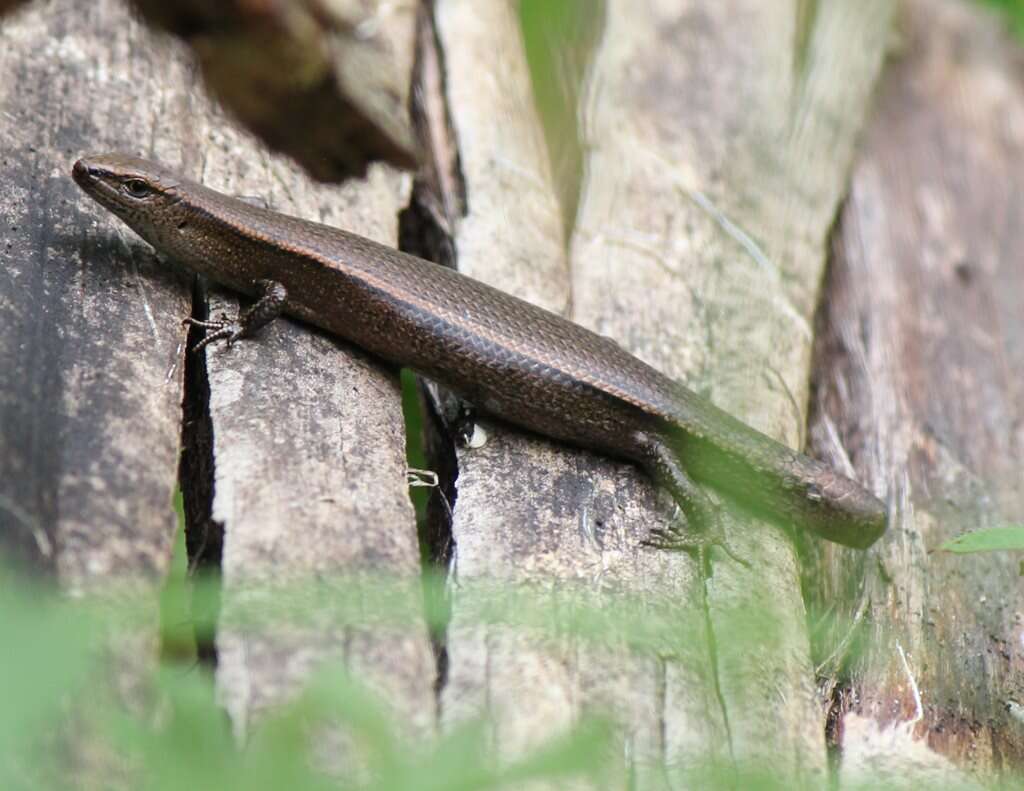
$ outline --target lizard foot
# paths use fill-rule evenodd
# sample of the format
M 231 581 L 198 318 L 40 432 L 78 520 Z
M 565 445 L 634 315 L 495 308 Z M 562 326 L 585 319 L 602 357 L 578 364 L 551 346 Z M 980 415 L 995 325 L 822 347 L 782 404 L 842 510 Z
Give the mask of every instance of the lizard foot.
M 182 325 L 199 327 L 211 331 L 189 350 L 193 353 L 197 353 L 212 343 L 223 340 L 228 347 L 246 334 L 245 328 L 240 320 L 236 319 L 232 320 L 227 315 L 222 313 L 218 321 L 203 321 L 187 318 L 182 321 Z
M 263 327 L 270 323 L 282 313 L 287 301 L 287 290 L 282 284 L 271 280 L 256 280 L 253 287 L 259 295 L 256 301 L 246 310 L 233 319 L 222 313 L 219 319 L 214 321 L 203 321 L 191 318 L 185 319 L 182 324 L 203 328 L 211 332 L 191 349 L 192 353 L 197 353 L 210 344 L 219 341 L 225 341 L 228 347 L 238 340 L 252 336 Z
M 673 551 L 684 551 L 695 554 L 703 568 L 709 562 L 711 549 L 718 547 L 730 558 L 746 568 L 751 568 L 751 564 L 736 553 L 728 544 L 720 527 L 696 530 L 685 526 L 685 521 L 681 525 L 678 521 L 669 527 L 654 529 L 642 543 L 651 548 Z

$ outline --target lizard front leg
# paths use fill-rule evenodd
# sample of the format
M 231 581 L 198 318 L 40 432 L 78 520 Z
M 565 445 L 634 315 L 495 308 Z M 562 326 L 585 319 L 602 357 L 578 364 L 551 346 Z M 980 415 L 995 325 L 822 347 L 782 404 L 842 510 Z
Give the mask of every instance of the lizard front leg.
M 190 350 L 194 353 L 199 352 L 207 346 L 223 339 L 229 347 L 236 341 L 253 335 L 280 315 L 287 301 L 287 291 L 281 283 L 271 280 L 259 280 L 255 283 L 260 292 L 256 302 L 248 309 L 232 319 L 223 314 L 219 320 L 205 321 L 189 318 L 182 321 L 183 325 L 200 327 L 211 331 Z

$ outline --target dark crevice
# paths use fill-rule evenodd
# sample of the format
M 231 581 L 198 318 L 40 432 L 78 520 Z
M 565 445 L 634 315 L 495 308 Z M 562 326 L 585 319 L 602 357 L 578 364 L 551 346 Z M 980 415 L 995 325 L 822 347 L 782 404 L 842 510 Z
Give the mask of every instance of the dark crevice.
M 868 553 L 831 545 L 815 540 L 801 530 L 795 534 L 801 569 L 801 591 L 808 617 L 811 658 L 820 675 L 818 682 L 826 708 L 825 730 L 830 788 L 838 788 L 843 719 L 851 708 L 856 693 L 850 682 L 857 634 L 862 609 L 869 605 L 871 572 Z M 839 461 L 830 459 L 835 435 L 855 466 L 863 451 L 867 429 L 862 420 L 850 419 L 848 404 L 861 383 L 855 353 L 850 348 L 840 320 L 849 269 L 842 251 L 845 198 L 838 208 L 827 236 L 826 263 L 813 323 L 814 333 L 804 452 L 833 465 Z
M 209 410 L 210 392 L 205 355 L 186 352 L 181 452 L 179 463 L 179 483 L 182 493 L 190 578 L 202 584 L 205 595 L 193 598 L 193 619 L 197 626 L 196 636 L 197 654 L 200 662 L 212 667 L 218 662 L 212 625 L 216 624 L 220 606 L 219 585 L 223 544 L 223 526 L 212 518 L 214 482 L 213 429 Z M 206 288 L 201 279 L 196 277 L 193 288 L 192 318 L 205 321 L 208 316 Z M 191 349 L 206 336 L 203 328 L 192 326 L 187 336 L 187 348 Z
M 420 533 L 428 575 L 438 580 L 443 580 L 453 561 L 455 545 L 452 530 L 452 519 L 457 498 L 458 466 L 454 443 L 436 409 L 436 403 L 429 392 L 432 386 L 421 379 L 417 384 L 418 402 L 421 406 L 423 450 L 429 468 L 438 474 L 438 486 L 430 492 Z M 437 664 L 435 694 L 440 714 L 440 694 L 447 682 L 448 660 L 446 638 L 446 628 L 450 618 L 450 602 L 444 597 L 445 586 L 437 584 L 427 587 L 429 594 L 437 599 L 427 603 L 431 612 L 442 614 L 431 631 L 431 640 Z
M 410 114 L 424 164 L 416 177 L 408 206 L 399 214 L 399 246 L 401 250 L 455 269 L 456 253 L 453 241 L 454 221 L 466 213 L 467 199 L 455 137 L 447 107 L 443 55 L 435 30 L 433 1 L 425 0 L 419 6 Z M 413 397 L 406 399 L 407 448 L 411 467 L 422 465 L 438 475 L 437 486 L 428 490 L 429 494 L 418 510 L 418 528 L 425 580 L 445 579 L 454 556 L 452 520 L 457 494 L 458 467 L 453 434 L 443 416 L 449 412 L 452 397 L 427 381 L 417 378 L 411 388 Z M 451 604 L 445 599 L 445 585 L 425 584 L 427 610 L 435 614 L 430 635 L 436 663 L 434 694 L 438 718 L 441 712 L 441 693 L 448 679 L 447 628 Z
M 468 213 L 468 198 L 456 134 L 447 106 L 447 89 L 444 56 L 434 22 L 434 4 L 432 0 L 423 0 L 419 7 L 414 65 L 413 89 L 410 93 L 410 114 L 412 126 L 422 155 L 422 165 L 416 177 L 411 204 L 413 213 L 400 228 L 400 247 L 411 246 L 408 251 L 449 267 L 458 268 L 452 238 L 455 221 Z
M 826 745 L 829 775 L 829 789 L 839 789 L 839 765 L 841 758 L 841 751 L 843 734 L 842 727 L 845 717 L 852 708 L 854 693 L 851 687 L 847 684 L 837 684 L 833 687 L 827 703 L 825 725 Z
M 457 222 L 468 213 L 470 199 L 462 169 L 458 141 L 448 109 L 444 52 L 436 29 L 434 0 L 422 0 L 419 6 L 410 113 L 423 164 L 415 180 L 409 204 L 399 216 L 399 249 L 451 268 L 458 268 L 454 238 Z M 575 109 L 593 48 L 603 28 L 604 2 L 595 14 L 589 0 L 574 0 L 574 5 L 551 19 L 566 22 L 550 31 L 554 34 L 543 42 L 539 72 L 536 48 L 528 51 L 535 88 L 557 84 L 561 91 L 555 96 L 543 95 L 538 102 L 563 206 L 563 217 L 567 228 L 574 219 L 582 177 L 582 151 Z M 419 531 L 425 576 L 446 578 L 455 555 L 452 521 L 457 496 L 458 462 L 456 452 L 458 438 L 468 430 L 465 414 L 473 412 L 461 398 L 423 379 L 417 381 L 417 420 L 407 420 L 408 444 L 418 449 L 424 465 L 438 475 L 438 484 L 421 510 Z M 431 635 L 437 664 L 435 699 L 440 713 L 440 696 L 447 679 L 447 629 L 450 601 L 428 601 L 431 612 L 442 613 Z M 545 62 L 569 77 L 568 81 L 544 79 Z M 444 586 L 426 586 L 431 595 L 444 600 Z
M 847 458 L 857 470 L 868 449 L 868 439 L 871 429 L 869 416 L 859 416 L 850 410 L 850 403 L 867 403 L 871 399 L 860 394 L 869 389 L 860 370 L 856 350 L 851 349 L 842 318 L 845 293 L 848 289 L 849 271 L 840 242 L 844 233 L 842 221 L 845 209 L 845 203 L 839 207 L 828 234 L 827 259 L 815 315 L 804 453 L 841 470 Z M 865 582 L 871 578 L 870 554 L 814 539 L 804 531 L 796 531 L 797 546 L 801 561 L 801 590 L 806 609 L 811 614 L 831 613 L 822 628 L 811 628 L 812 659 L 817 666 L 847 640 L 846 633 L 869 593 Z M 834 660 L 835 672 L 840 672 L 846 657 L 840 656 Z M 837 440 L 845 458 L 834 456 Z

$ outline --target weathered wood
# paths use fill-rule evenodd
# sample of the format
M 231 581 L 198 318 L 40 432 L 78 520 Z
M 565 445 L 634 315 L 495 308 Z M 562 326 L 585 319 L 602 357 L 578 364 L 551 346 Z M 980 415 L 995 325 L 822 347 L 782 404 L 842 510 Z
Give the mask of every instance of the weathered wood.
M 259 595 L 270 610 L 276 591 L 252 592 L 253 586 L 300 586 L 360 571 L 415 580 L 420 572 L 415 518 L 405 483 L 405 440 L 397 374 L 311 329 L 282 321 L 267 329 L 258 342 L 214 349 L 206 354 L 209 394 L 207 410 L 212 442 L 213 488 L 208 517 L 224 535 L 220 566 L 223 575 L 222 622 L 216 638 L 218 691 L 240 735 L 259 712 L 294 695 L 315 670 L 333 665 L 346 667 L 390 701 L 413 732 L 424 733 L 433 727 L 435 666 L 425 628 L 366 632 L 311 612 L 308 628 L 275 617 L 257 625 L 235 621 L 236 610 L 259 611 Z M 201 170 L 186 162 L 186 170 L 211 186 L 234 194 L 262 196 L 273 209 L 343 227 L 390 245 L 397 244 L 398 211 L 407 203 L 410 178 L 384 166 L 371 167 L 367 180 L 336 188 L 318 187 L 283 162 L 265 156 L 216 115 L 200 119 L 206 133 L 221 138 L 221 145 L 205 152 Z M 239 303 L 225 294 L 211 300 L 211 313 L 236 313 Z
M 159 590 L 168 569 L 177 517 L 171 504 L 177 476 L 185 335 L 178 322 L 189 310 L 189 284 L 164 266 L 98 206 L 84 198 L 69 176 L 72 162 L 84 152 L 132 148 L 162 132 L 189 140 L 188 100 L 180 88 L 191 81 L 183 60 L 158 41 L 137 54 L 131 44 L 142 34 L 118 2 L 103 0 L 90 4 L 53 0 L 35 3 L 0 22 L 0 153 L 5 186 L 0 195 L 3 241 L 0 250 L 0 556 L 24 571 L 30 562 L 69 591 L 108 595 L 115 604 L 100 674 L 92 678 L 88 696 L 74 704 L 94 711 L 118 703 L 139 705 L 158 656 Z M 97 733 L 75 709 L 52 769 L 56 775 L 68 770 L 82 786 L 107 787 L 119 767 L 105 748 L 93 749 Z M 126 593 L 135 619 L 124 623 Z
M 596 606 L 602 592 L 647 594 L 653 600 L 685 601 L 696 597 L 695 582 L 682 556 L 636 549 L 654 522 L 646 516 L 657 511 L 654 494 L 633 469 L 486 422 L 490 442 L 480 449 L 459 449 L 458 495 L 452 532 L 456 545 L 455 573 L 460 581 L 501 580 L 545 585 L 556 578 L 564 589 L 592 590 Z M 557 312 L 568 313 L 570 279 L 562 223 L 513 4 L 500 2 L 486 6 L 446 0 L 437 4 L 436 20 L 446 71 L 447 95 L 469 211 L 455 222 L 454 242 L 460 270 Z M 666 675 L 689 678 L 695 696 L 678 707 L 667 731 L 699 731 L 704 738 L 682 737 L 702 755 L 713 758 L 724 738 L 709 685 L 694 682 L 700 667 L 678 665 L 668 670 L 654 658 L 592 649 L 573 640 L 558 646 L 533 643 L 499 629 L 480 629 L 464 622 L 461 602 L 456 594 L 446 644 L 450 664 L 441 707 L 449 722 L 486 711 L 492 718 L 492 744 L 500 755 L 517 755 L 569 726 L 585 711 L 607 709 L 620 713 L 627 748 L 638 761 L 657 760 L 662 750 L 660 691 Z M 662 507 L 660 517 L 664 525 L 670 513 Z
M 532 99 L 512 5 L 440 1 L 436 15 L 467 214 L 449 217 L 462 269 L 589 324 L 769 433 L 798 443 L 823 251 L 886 38 L 889 0 L 714 4 L 611 1 L 586 94 L 584 121 L 587 174 L 569 250 Z M 999 555 L 967 560 L 926 553 L 947 536 L 1024 512 L 1019 486 L 1021 293 L 1023 100 L 1020 56 L 954 3 L 909 3 L 902 53 L 889 77 L 843 219 L 821 361 L 815 446 L 820 454 L 892 495 L 898 518 L 882 552 L 868 557 L 820 547 L 834 567 L 830 605 L 881 561 L 888 583 L 875 578 L 866 605 L 878 630 L 893 628 L 909 664 L 882 638 L 857 668 L 858 709 L 841 719 L 849 778 L 878 756 L 879 734 L 909 733 L 914 704 L 909 678 L 924 696 L 924 718 L 915 725 L 935 751 L 985 773 L 1022 760 L 1014 713 L 1021 697 L 1017 568 Z M 50 0 L 6 18 L 0 36 L 0 157 L 10 180 L 0 199 L 5 234 L 0 282 L 0 534 L 6 553 L 55 570 L 68 588 L 106 586 L 114 577 L 160 582 L 169 554 L 184 336 L 176 322 L 187 312 L 188 285 L 71 185 L 67 168 L 82 151 L 124 148 L 152 155 L 229 192 L 264 195 L 275 208 L 331 222 L 394 244 L 408 180 L 382 167 L 340 193 L 312 187 L 291 166 L 265 156 L 198 96 L 184 50 L 141 30 L 110 0 L 87 5 Z M 689 558 L 641 549 L 638 542 L 673 511 L 635 470 L 489 424 L 490 444 L 462 451 L 454 528 L 458 580 L 501 579 L 636 596 L 652 606 L 676 605 L 682 624 L 709 616 L 688 657 L 640 660 L 623 651 L 544 643 L 473 625 L 456 587 L 442 710 L 450 722 L 485 710 L 495 716 L 492 743 L 505 755 L 516 753 L 598 708 L 618 711 L 630 760 L 754 759 L 764 768 L 820 780 L 825 760 L 794 553 L 778 528 L 729 520 L 730 541 L 756 564 L 751 574 L 722 559 L 705 588 Z M 241 629 L 230 616 L 251 603 L 249 583 L 293 583 L 312 575 L 374 570 L 414 579 L 419 569 L 414 524 L 402 481 L 404 459 L 396 379 L 375 363 L 304 327 L 281 322 L 256 343 L 208 354 L 209 397 L 189 404 L 209 427 L 207 499 L 193 497 L 202 521 L 224 530 L 224 619 L 218 635 L 220 692 L 240 732 L 260 710 L 292 694 L 316 664 L 344 663 L 386 694 L 417 733 L 432 728 L 434 667 L 421 630 L 370 633 L 312 617 L 316 627 Z M 734 627 L 744 610 L 771 621 L 777 641 L 761 645 Z
M 881 764 L 896 778 L 926 766 L 951 769 L 945 759 L 986 776 L 1023 765 L 1024 751 L 1018 712 L 1023 691 L 1020 607 L 1023 587 L 1016 558 L 1005 553 L 960 557 L 934 552 L 942 542 L 967 530 L 1014 521 L 1024 516 L 1020 463 L 1024 449 L 1024 402 L 1022 398 L 1024 261 L 1024 56 L 980 10 L 945 0 L 908 1 L 899 26 L 901 45 L 886 74 L 835 241 L 835 255 L 818 352 L 822 374 L 815 397 L 814 446 L 840 466 L 851 461 L 878 489 L 890 491 L 894 521 L 869 569 L 865 608 L 873 639 L 853 667 L 852 683 L 837 696 L 837 737 L 845 757 L 843 775 L 851 780 Z M 819 594 L 827 601 L 839 600 L 861 569 L 847 553 L 830 551 L 824 561 L 831 583 Z
M 817 2 L 814 17 L 805 20 L 801 3 L 643 4 L 609 2 L 609 17 L 592 78 L 595 88 L 584 110 L 590 154 L 573 249 L 575 318 L 617 338 L 641 356 L 767 433 L 797 445 L 808 376 L 812 315 L 824 261 L 824 241 L 842 195 L 854 145 L 884 53 L 891 3 L 852 3 Z M 820 706 L 814 695 L 797 564 L 791 545 L 776 527 L 730 520 L 727 529 L 733 546 L 756 564 L 754 574 L 722 561 L 708 586 L 707 603 L 713 631 L 721 630 L 713 659 L 733 757 L 781 774 L 820 776 L 825 767 Z M 748 612 L 771 629 L 737 629 Z
M 188 285 L 158 263 L 99 207 L 83 199 L 69 175 L 74 158 L 87 151 L 131 148 L 161 128 L 166 135 L 189 139 L 189 121 L 183 112 L 167 112 L 168 107 L 184 108 L 181 90 L 162 90 L 156 77 L 187 84 L 187 69 L 173 51 L 156 42 L 140 55 L 129 50 L 140 31 L 117 3 L 107 0 L 87 6 L 57 1 L 38 3 L 5 20 L 0 31 L 0 138 L 6 186 L 0 198 L 4 229 L 0 290 L 0 530 L 5 545 L 33 546 L 36 557 L 57 570 L 67 588 L 108 586 L 114 579 L 143 579 L 156 586 L 166 572 L 176 518 L 171 504 L 176 478 L 184 336 L 177 322 L 188 309 Z
M 237 729 L 242 732 L 255 713 L 296 693 L 314 668 L 340 662 L 396 704 L 409 727 L 420 733 L 431 730 L 434 718 L 433 688 L 436 672 L 425 629 L 368 633 L 321 616 L 304 628 L 279 617 L 258 625 L 229 626 L 235 606 L 259 612 L 250 589 L 253 585 L 300 585 L 342 574 L 364 572 L 417 580 L 421 571 L 415 519 L 405 480 L 405 439 L 397 373 L 309 328 L 283 321 L 265 331 L 259 341 L 207 353 L 215 477 L 211 516 L 223 529 L 223 623 L 217 635 L 219 690 Z M 398 212 L 406 199 L 410 177 L 374 167 L 368 180 L 337 190 L 318 189 L 288 172 L 289 186 L 273 187 L 269 196 L 274 209 L 327 222 L 391 245 L 396 244 Z M 250 193 L 273 184 L 266 171 L 258 168 L 229 183 L 235 192 Z M 235 314 L 238 302 L 214 300 L 211 311 Z M 269 610 L 276 593 L 272 590 L 263 595 Z M 220 176 L 207 175 L 203 181 L 215 186 Z M 221 166 L 234 169 L 233 158 Z
M 262 196 L 275 207 L 395 242 L 398 210 L 407 199 L 409 177 L 382 167 L 371 168 L 369 179 L 340 191 L 312 185 L 295 166 L 266 154 L 198 93 L 187 49 L 134 23 L 122 5 L 108 0 L 87 6 L 55 1 L 37 4 L 4 24 L 0 134 L 12 179 L 3 215 L 14 229 L 4 250 L 2 334 L 3 527 L 22 547 L 47 546 L 66 586 L 107 587 L 113 578 L 145 576 L 152 598 L 166 570 L 176 518 L 170 501 L 177 477 L 185 335 L 179 321 L 189 313 L 190 282 L 154 258 L 116 219 L 83 197 L 67 175 L 76 155 L 118 149 L 145 154 L 230 193 Z M 312 578 L 366 570 L 419 580 L 419 555 L 414 518 L 405 487 L 404 436 L 396 376 L 352 351 L 297 325 L 282 322 L 266 332 L 262 342 L 209 353 L 209 397 L 190 389 L 186 406 L 193 423 L 207 423 L 206 448 L 186 447 L 192 474 L 184 482 L 193 528 L 225 530 L 223 610 L 226 624 L 248 585 L 273 581 L 297 585 Z M 360 674 L 394 703 L 412 729 L 429 730 L 434 720 L 434 662 L 423 627 L 371 633 L 324 625 L 318 630 L 243 631 L 227 625 L 218 633 L 220 692 L 240 731 L 264 703 L 294 690 L 316 667 L 334 662 Z M 197 450 L 209 454 L 208 467 L 196 462 Z
M 459 268 L 591 325 L 767 432 L 796 442 L 806 394 L 812 315 L 824 261 L 824 242 L 843 191 L 856 137 L 883 54 L 891 3 L 819 3 L 814 17 L 804 17 L 805 4 L 679 4 L 610 2 L 583 109 L 586 173 L 571 250 L 568 297 L 562 264 L 538 272 L 537 229 L 543 229 L 548 250 L 558 245 L 547 165 L 535 149 L 536 121 L 527 105 L 524 65 L 516 65 L 509 12 L 498 3 L 485 19 L 455 1 L 437 3 L 437 24 L 469 212 L 454 225 Z M 776 527 L 729 524 L 733 543 L 757 564 L 754 575 L 719 562 L 706 599 L 691 560 L 640 548 L 647 531 L 671 519 L 672 511 L 635 469 L 489 426 L 490 445 L 460 454 L 454 533 L 459 578 L 600 580 L 602 585 L 677 603 L 681 621 L 694 622 L 705 606 L 730 640 L 696 649 L 705 669 L 605 664 L 592 675 L 586 655 L 561 655 L 456 629 L 449 633 L 450 672 L 445 704 L 499 713 L 494 738 L 500 750 L 516 751 L 565 725 L 614 686 L 609 698 L 633 710 L 623 716 L 631 755 L 637 762 L 737 756 L 788 774 L 824 774 L 823 716 L 814 694 L 795 555 Z M 774 623 L 777 642 L 732 641 L 736 614 L 752 609 Z M 509 229 L 498 247 L 480 230 L 497 214 Z
M 416 16 L 417 0 L 333 0 L 321 3 L 213 3 L 202 0 L 132 0 L 146 18 L 159 27 L 181 36 L 193 49 L 208 87 L 236 117 L 273 149 L 294 157 L 313 177 L 330 182 L 365 175 L 367 164 L 380 159 L 398 167 L 412 167 L 416 160 L 407 112 L 413 49 L 409 46 Z

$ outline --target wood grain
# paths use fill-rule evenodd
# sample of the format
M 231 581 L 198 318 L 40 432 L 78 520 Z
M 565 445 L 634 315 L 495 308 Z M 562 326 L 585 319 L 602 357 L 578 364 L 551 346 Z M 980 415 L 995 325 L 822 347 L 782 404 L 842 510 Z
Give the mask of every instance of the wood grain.
M 258 597 L 265 596 L 270 611 L 279 587 L 330 584 L 336 576 L 364 574 L 418 580 L 420 556 L 414 515 L 405 480 L 405 435 L 397 373 L 320 333 L 285 321 L 268 328 L 258 342 L 214 349 L 206 354 L 215 477 L 210 517 L 223 528 L 223 624 L 217 635 L 218 683 L 222 697 L 240 733 L 260 711 L 294 696 L 314 669 L 340 663 L 401 708 L 401 719 L 420 735 L 432 729 L 434 718 L 433 688 L 436 671 L 425 628 L 369 632 L 321 614 L 306 629 L 289 622 L 289 616 L 258 625 L 231 625 L 235 606 L 259 612 Z M 381 168 L 372 168 L 368 180 L 329 190 L 289 181 L 290 187 L 270 190 L 271 205 L 282 211 L 323 221 L 392 245 L 396 244 L 398 212 L 407 197 L 409 177 Z M 241 194 L 267 187 L 269 173 L 257 169 L 224 185 Z M 212 313 L 236 313 L 239 302 L 223 293 L 211 302 Z M 216 186 L 224 171 L 204 175 L 204 182 Z M 253 586 L 269 588 L 260 594 Z
M 694 597 L 694 579 L 680 556 L 637 549 L 651 523 L 644 517 L 656 507 L 656 496 L 633 469 L 486 422 L 483 428 L 491 440 L 482 448 L 458 450 L 458 496 L 451 533 L 457 549 L 452 569 L 462 583 L 501 581 L 547 587 L 552 579 L 598 606 L 606 598 L 638 592 L 652 610 L 660 603 L 685 601 Z M 468 212 L 455 219 L 453 240 L 460 270 L 557 312 L 569 314 L 571 280 L 560 208 L 531 87 L 518 22 L 509 5 L 497 3 L 485 14 L 460 2 L 440 2 L 437 7 L 438 36 L 444 55 L 448 107 L 459 154 Z M 656 658 L 570 640 L 557 645 L 527 640 L 511 631 L 474 627 L 462 613 L 473 608 L 455 596 L 447 639 L 448 675 L 441 702 L 448 724 L 485 712 L 491 717 L 491 744 L 497 753 L 510 758 L 566 729 L 587 711 L 614 710 L 620 717 L 625 748 L 641 762 L 660 759 L 662 732 L 660 698 L 666 677 L 688 679 L 695 696 L 675 708 L 685 741 L 712 759 L 723 734 L 707 683 L 699 683 L 700 661 L 672 663 L 668 668 Z M 662 524 L 671 513 L 661 508 Z
M 1024 56 L 992 19 L 960 2 L 906 2 L 899 26 L 901 43 L 886 74 L 834 243 L 834 258 L 818 349 L 821 374 L 816 390 L 812 440 L 823 457 L 864 470 L 876 488 L 890 491 L 894 522 L 867 570 L 862 609 L 872 637 L 867 652 L 852 657 L 852 683 L 837 690 L 837 739 L 851 758 L 843 772 L 849 779 L 879 763 L 897 777 L 925 763 L 976 770 L 986 777 L 1021 765 L 1024 749 L 1014 711 L 1023 694 L 1020 598 L 1024 594 L 1017 559 L 1007 552 L 963 557 L 936 552 L 939 544 L 968 530 L 1020 521 L 1024 510 L 1019 468 L 1024 442 L 1024 402 L 1019 371 L 1023 370 L 1024 204 L 1020 190 L 1024 177 Z M 825 601 L 842 601 L 843 592 L 863 585 L 864 566 L 846 552 L 829 550 L 825 562 L 829 583 L 818 594 Z M 846 632 L 841 627 L 828 649 L 836 649 Z
M 107 586 L 117 579 L 144 580 L 156 586 L 166 571 L 176 519 L 171 502 L 176 478 L 184 336 L 177 323 L 188 308 L 188 286 L 80 194 L 69 176 L 71 164 L 82 152 L 132 147 L 137 141 L 151 139 L 155 128 L 188 139 L 188 123 L 183 115 L 164 112 L 167 106 L 187 107 L 185 95 L 150 90 L 163 73 L 187 83 L 187 66 L 159 43 L 143 59 L 129 56 L 130 42 L 141 33 L 116 2 L 99 2 L 79 14 L 66 1 L 35 4 L 4 22 L 0 52 L 0 134 L 7 188 L 0 199 L 4 228 L 0 281 L 0 523 L 5 546 L 18 545 L 56 572 L 68 588 Z M 122 79 L 131 69 L 135 82 Z
M 757 428 L 792 445 L 798 445 L 809 370 L 812 314 L 825 261 L 825 238 L 835 215 L 885 49 L 891 3 L 820 2 L 808 23 L 799 4 L 641 4 L 612 3 L 584 112 L 590 156 L 572 250 L 574 317 L 617 339 L 638 354 Z M 707 659 L 714 666 L 720 707 L 727 730 L 727 755 L 786 776 L 821 777 L 825 770 L 821 710 L 813 689 L 798 566 L 791 544 L 777 527 L 729 519 L 729 540 L 757 569 L 752 573 L 722 561 L 707 586 L 706 600 L 715 650 Z
M 274 590 L 357 572 L 419 580 L 419 547 L 404 480 L 404 444 L 396 373 L 306 327 L 281 321 L 254 343 L 212 351 L 185 391 L 182 317 L 189 312 L 191 284 L 75 191 L 67 170 L 80 153 L 122 148 L 157 158 L 215 187 L 395 244 L 411 179 L 381 164 L 341 190 L 317 185 L 238 130 L 203 97 L 186 48 L 142 28 L 114 1 L 47 0 L 5 17 L 0 33 L 0 159 L 8 179 L 0 203 L 0 544 L 7 559 L 56 576 L 67 590 L 103 589 L 129 579 L 150 603 L 168 567 L 182 411 L 206 433 L 185 436 L 193 554 L 210 551 L 224 572 L 223 611 L 216 641 L 219 693 L 240 736 L 261 713 L 294 695 L 317 667 L 348 667 L 391 702 L 413 735 L 489 713 L 491 745 L 500 756 L 518 755 L 594 711 L 613 711 L 620 724 L 622 771 L 656 786 L 645 766 L 750 760 L 781 775 L 820 784 L 827 774 L 824 728 L 793 542 L 779 528 L 728 515 L 729 541 L 755 564 L 752 573 L 720 559 L 706 582 L 687 556 L 649 551 L 639 543 L 674 510 L 635 469 L 488 423 L 485 447 L 457 450 L 452 613 L 439 698 L 433 694 L 437 670 L 422 626 L 367 630 L 335 620 L 327 606 L 301 625 L 240 623 L 235 614 L 276 603 Z M 883 759 L 879 741 L 901 733 L 912 765 L 922 736 L 932 756 L 990 775 L 1022 761 L 1015 716 L 1021 699 L 1020 579 L 1009 557 L 952 558 L 932 550 L 969 527 L 1020 519 L 1022 290 L 1024 107 L 1022 57 L 994 27 L 950 0 L 909 0 L 859 162 L 854 150 L 889 39 L 890 0 L 719 4 L 608 0 L 584 81 L 563 94 L 581 97 L 583 184 L 555 181 L 512 4 L 437 0 L 436 95 L 444 105 L 432 164 L 446 175 L 434 207 L 460 269 L 593 327 L 769 434 L 798 446 L 812 366 L 817 372 L 811 437 L 815 453 L 891 498 L 895 521 L 880 550 L 866 556 L 799 541 L 831 573 L 815 601 L 873 625 L 873 648 L 849 662 L 841 634 L 823 652 L 844 779 Z M 521 583 L 573 592 L 600 606 L 630 596 L 693 636 L 685 650 L 641 657 L 622 646 L 539 640 L 477 622 L 467 592 L 480 580 Z M 834 241 L 835 259 L 815 357 L 811 345 L 829 234 L 853 167 L 852 188 Z M 402 71 L 413 51 L 408 17 L 376 29 Z M 144 665 L 153 655 L 152 632 L 134 641 Z M 215 291 L 211 309 L 233 311 L 238 303 Z
M 0 131 L 9 183 L 1 212 L 7 224 L 0 281 L 0 409 L 2 413 L 2 533 L 5 543 L 57 570 L 64 587 L 110 590 L 115 579 L 144 579 L 141 599 L 153 602 L 167 569 L 176 518 L 171 501 L 177 478 L 183 395 L 190 423 L 205 422 L 209 465 L 183 481 L 197 556 L 213 528 L 222 544 L 225 619 L 250 585 L 270 582 L 297 585 L 358 570 L 419 580 L 419 554 L 414 517 L 405 486 L 405 443 L 396 374 L 305 328 L 281 321 L 258 343 L 209 354 L 207 393 L 182 388 L 185 335 L 179 321 L 190 312 L 190 280 L 157 259 L 115 219 L 79 194 L 68 176 L 73 159 L 84 153 L 121 150 L 148 156 L 230 193 L 263 197 L 270 205 L 395 243 L 398 210 L 407 200 L 409 177 L 381 166 L 343 190 L 313 185 L 293 164 L 267 154 L 255 140 L 233 126 L 202 94 L 187 50 L 168 37 L 151 34 L 113 0 L 87 4 L 50 0 L 5 21 L 0 59 Z M 435 667 L 425 629 L 411 612 L 412 628 L 369 634 L 341 627 L 290 633 L 220 629 L 219 690 L 240 734 L 267 701 L 280 701 L 325 663 L 357 670 L 402 712 L 402 720 L 428 731 L 433 724 Z
M 458 268 L 589 324 L 771 434 L 797 442 L 809 371 L 811 324 L 829 234 L 885 47 L 891 4 L 820 3 L 809 21 L 803 5 L 723 4 L 609 3 L 581 107 L 585 174 L 566 264 L 543 268 L 534 251 L 540 231 L 558 248 L 550 169 L 536 146 L 538 121 L 527 105 L 526 67 L 511 56 L 517 34 L 501 9 L 480 20 L 457 2 L 439 2 L 436 13 L 449 106 L 461 161 L 467 214 L 453 221 Z M 825 766 L 822 713 L 811 683 L 811 665 L 795 554 L 786 538 L 771 526 L 730 524 L 732 539 L 757 566 L 755 575 L 719 563 L 707 591 L 688 557 L 648 551 L 640 545 L 649 530 L 671 519 L 672 507 L 632 468 L 487 425 L 490 442 L 482 449 L 459 452 L 458 498 L 454 514 L 455 569 L 460 579 L 551 580 L 595 596 L 634 593 L 651 606 L 671 602 L 682 625 L 708 622 L 710 629 L 693 633 L 692 654 L 681 661 L 645 663 L 627 655 L 607 657 L 578 646 L 528 646 L 505 635 L 462 629 L 457 595 L 448 639 L 449 677 L 443 696 L 446 714 L 485 709 L 496 716 L 492 744 L 505 754 L 518 752 L 609 700 L 618 701 L 626 753 L 634 763 L 750 758 L 787 776 L 823 777 Z M 479 244 L 475 229 L 493 224 L 497 213 L 507 229 L 501 246 Z M 769 618 L 774 639 L 764 644 L 761 630 L 742 628 L 744 612 Z M 502 52 L 500 73 L 480 54 Z

